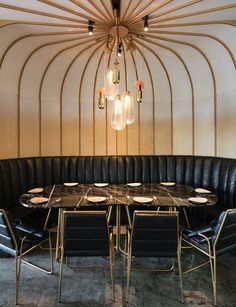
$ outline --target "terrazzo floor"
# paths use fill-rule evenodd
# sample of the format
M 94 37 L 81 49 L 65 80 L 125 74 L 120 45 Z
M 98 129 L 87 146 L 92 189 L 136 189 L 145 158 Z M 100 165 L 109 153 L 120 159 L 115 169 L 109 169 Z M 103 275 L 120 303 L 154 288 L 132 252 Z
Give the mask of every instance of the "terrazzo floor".
M 77 270 L 65 267 L 62 292 L 62 303 L 57 303 L 59 263 L 55 262 L 55 274 L 50 276 L 23 265 L 22 269 L 20 293 L 20 306 L 31 307 L 75 306 L 88 307 L 98 306 L 117 307 L 128 306 L 132 307 L 185 306 L 213 306 L 212 295 L 212 288 L 210 274 L 210 269 L 206 266 L 194 272 L 188 274 L 183 277 L 183 281 L 185 301 L 184 304 L 180 303 L 179 278 L 177 272 L 165 273 L 132 271 L 129 298 L 129 303 L 126 303 L 125 293 L 126 277 L 123 256 L 117 254 L 115 269 L 115 288 L 116 302 L 112 301 L 110 281 L 110 272 L 108 268 L 109 263 L 107 259 L 91 258 L 87 259 L 83 258 L 77 259 L 73 258 L 72 261 L 79 265 L 91 265 L 108 266 L 98 269 L 83 269 Z M 218 306 L 231 307 L 236 307 L 236 255 L 228 254 L 218 258 L 217 284 Z M 14 306 L 15 284 L 15 267 L 13 258 L 0 258 L 0 306 L 5 307 Z M 198 263 L 205 260 L 205 257 L 199 255 L 188 249 L 183 251 L 182 266 L 186 269 L 194 263 Z M 49 258 L 47 252 L 36 250 L 29 259 L 45 266 L 49 263 Z M 139 265 L 150 265 L 152 268 L 166 264 L 165 260 L 144 259 L 139 260 L 135 260 L 134 264 Z

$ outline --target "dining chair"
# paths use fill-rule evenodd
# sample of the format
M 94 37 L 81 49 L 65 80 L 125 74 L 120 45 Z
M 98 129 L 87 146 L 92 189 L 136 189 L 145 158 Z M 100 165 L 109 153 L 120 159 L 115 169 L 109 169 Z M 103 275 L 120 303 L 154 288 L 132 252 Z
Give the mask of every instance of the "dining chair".
M 217 223 L 209 225 L 205 227 L 197 228 L 192 230 L 188 229 L 183 231 L 182 236 L 182 241 L 195 248 L 196 250 L 205 255 L 209 258 L 209 260 L 186 271 L 182 273 L 185 274 L 201 267 L 207 264 L 210 264 L 212 284 L 213 290 L 214 304 L 217 305 L 216 286 L 216 269 L 217 257 L 228 252 L 236 250 L 236 209 L 229 209 L 229 210 L 222 212 L 219 217 Z
M 87 257 L 95 256 L 102 257 L 109 257 L 110 263 L 112 290 L 113 300 L 115 300 L 114 287 L 114 257 L 113 242 L 112 227 L 109 227 L 107 219 L 108 215 L 106 211 L 63 211 L 61 219 L 61 247 L 60 270 L 59 282 L 58 301 L 59 303 L 61 300 L 61 293 L 64 262 L 64 257 Z
M 179 219 L 178 212 L 168 211 L 158 211 L 134 211 L 132 224 L 132 228 L 128 230 L 128 245 L 127 284 L 126 301 L 128 302 L 129 289 L 131 270 L 135 270 L 131 267 L 133 258 L 145 257 L 164 258 L 177 258 L 178 262 L 178 268 L 180 285 L 181 299 L 183 303 L 183 293 L 181 267 L 181 241 L 179 237 Z M 173 265 L 170 269 L 151 269 L 151 271 L 170 271 L 173 269 Z
M 51 245 L 51 239 L 50 235 L 47 231 L 36 228 L 33 228 L 24 224 L 16 224 L 12 223 L 8 213 L 4 210 L 0 208 L 0 251 L 15 258 L 16 291 L 15 298 L 15 304 L 18 305 L 19 295 L 20 278 L 21 270 L 21 265 L 22 263 L 32 268 L 37 269 L 45 273 L 49 274 L 53 274 L 53 261 Z M 50 251 L 51 267 L 49 271 L 37 265 L 25 260 L 24 257 L 25 256 L 34 249 L 42 244 L 48 240 L 49 242 Z

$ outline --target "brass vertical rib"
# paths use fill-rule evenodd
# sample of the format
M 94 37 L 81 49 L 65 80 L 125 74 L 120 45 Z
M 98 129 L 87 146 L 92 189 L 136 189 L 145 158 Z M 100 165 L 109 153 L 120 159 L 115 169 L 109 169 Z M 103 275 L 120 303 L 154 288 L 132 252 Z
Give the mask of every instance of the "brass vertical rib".
M 153 127 L 154 125 L 153 130 L 153 145 L 152 154 L 156 153 L 155 152 L 155 101 L 154 86 L 153 82 L 152 75 L 150 68 L 145 57 L 139 48 L 136 45 L 136 47 L 143 59 L 147 68 L 149 75 L 151 83 L 152 89 L 152 96 L 153 112 Z
M 132 0 L 129 0 L 129 2 L 125 9 L 125 11 L 122 17 L 122 14 L 120 18 L 121 24 L 122 24 L 129 10 Z
M 79 93 L 78 97 L 79 109 L 79 155 L 81 155 L 81 104 L 80 106 L 81 98 L 81 93 L 82 85 L 84 77 L 85 72 L 87 68 L 87 67 L 95 53 L 96 53 L 97 49 L 101 48 L 104 44 L 105 45 L 106 40 L 102 40 L 104 41 L 98 45 L 96 49 L 90 54 L 89 58 L 86 63 L 82 72 L 80 81 L 79 86 Z M 94 123 L 93 124 L 94 126 Z
M 71 21 L 76 23 L 80 22 L 81 23 L 87 24 L 87 21 L 82 21 L 78 19 L 73 18 L 59 15 L 56 14 L 46 13 L 42 11 L 30 9 L 19 7 L 12 5 L 4 4 L 0 3 L 0 7 L 16 11 L 20 11 L 21 12 L 33 14 L 46 17 L 59 19 L 67 21 Z
M 224 41 L 213 35 L 203 33 L 195 32 L 187 32 L 177 31 L 179 32 L 173 31 L 154 31 L 152 30 L 148 32 L 150 33 L 161 34 L 179 35 L 187 36 L 191 36 L 204 37 L 209 38 L 215 41 L 216 41 L 225 48 L 231 58 L 232 61 L 236 69 L 236 60 L 234 56 L 233 52 L 230 48 Z
M 39 147 L 40 155 L 41 157 L 42 151 L 41 146 L 42 142 L 41 127 L 41 114 L 42 96 L 42 91 L 44 79 L 50 66 L 59 55 L 68 50 L 79 46 L 89 42 L 93 40 L 91 38 L 87 38 L 83 43 L 83 41 L 75 44 L 71 46 L 67 47 L 64 48 L 55 54 L 51 59 L 47 65 L 43 73 L 40 81 L 39 92 L 39 113 L 40 124 L 39 137 L 39 141 L 40 149 Z
M 93 155 L 95 155 L 95 115 L 96 99 L 96 87 L 98 71 L 100 67 L 101 61 L 104 55 L 104 50 L 101 54 L 100 58 L 99 59 L 95 73 L 94 83 L 93 90 Z
M 154 54 L 154 55 L 158 60 L 163 68 L 166 74 L 169 86 L 170 92 L 170 100 L 171 118 L 171 154 L 173 154 L 173 95 L 172 86 L 169 74 L 166 67 L 161 59 L 156 52 L 151 49 L 151 48 L 139 41 L 138 42 L 138 43 L 147 49 L 152 53 Z M 148 43 L 148 40 L 144 40 L 147 41 Z
M 112 15 L 107 7 L 104 2 L 104 0 L 100 0 L 103 6 L 103 7 L 107 13 L 107 14 L 109 17 L 112 22 L 113 20 L 113 19 Z
M 110 25 L 113 21 L 112 20 L 112 17 L 111 19 L 108 13 L 107 16 L 104 16 L 104 12 L 102 11 L 101 10 L 97 4 L 92 0 L 88 0 L 91 5 L 101 14 L 99 15 L 106 17 L 104 18 L 106 19 L 102 18 L 103 22 L 107 23 L 108 20 Z M 105 10 L 107 14 L 107 10 L 105 8 Z M 97 18 L 100 19 L 101 22 L 101 17 Z
M 122 38 L 121 43 L 122 41 L 122 47 L 124 59 L 124 63 L 125 77 L 125 88 L 126 92 L 128 90 L 127 77 L 127 71 L 126 58 L 124 50 L 124 41 Z M 126 134 L 126 156 L 128 152 L 128 134 L 129 128 L 126 124 L 125 130 Z
M 149 35 L 148 33 L 147 37 L 153 38 L 159 40 L 161 40 L 178 44 L 188 46 L 192 48 L 202 55 L 206 62 L 207 62 L 212 78 L 213 85 L 214 103 L 214 155 L 217 155 L 217 134 L 216 136 L 217 130 L 217 109 L 216 111 L 217 105 L 217 101 L 216 82 L 215 74 L 213 68 L 213 67 L 209 59 L 205 53 L 205 52 L 202 51 L 202 49 L 189 42 L 185 42 L 173 39 L 169 39 L 157 36 Z

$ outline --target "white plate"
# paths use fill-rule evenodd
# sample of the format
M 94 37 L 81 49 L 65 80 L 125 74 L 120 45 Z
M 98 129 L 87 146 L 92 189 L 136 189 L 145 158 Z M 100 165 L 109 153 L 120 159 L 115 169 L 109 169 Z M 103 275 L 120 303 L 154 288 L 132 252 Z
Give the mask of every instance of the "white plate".
M 166 186 L 173 186 L 177 183 L 173 182 L 160 182 L 161 185 Z
M 201 197 L 192 197 L 188 198 L 188 201 L 192 203 L 199 204 L 203 204 L 207 202 L 209 200 L 207 198 Z
M 78 185 L 78 182 L 67 182 L 69 183 L 64 183 L 65 186 L 72 187 Z
M 96 203 L 100 202 L 104 202 L 106 199 L 106 197 L 98 196 L 90 196 L 92 197 L 87 197 L 87 200 L 90 202 Z
M 141 183 L 139 182 L 136 182 L 132 183 L 127 183 L 127 186 L 133 187 L 137 187 L 141 186 Z
M 49 201 L 49 199 L 44 197 L 34 197 L 30 199 L 30 202 L 34 204 L 40 204 L 45 203 Z
M 104 187 L 108 186 L 108 183 L 94 183 L 94 186 L 99 187 Z
M 44 189 L 42 188 L 34 188 L 28 191 L 30 193 L 40 193 L 44 191 Z
M 201 188 L 197 188 L 196 187 L 195 192 L 200 193 L 206 194 L 207 193 L 213 193 L 211 191 Z
M 133 200 L 136 202 L 145 204 L 143 203 L 149 203 L 153 201 L 153 199 L 148 197 L 133 197 Z

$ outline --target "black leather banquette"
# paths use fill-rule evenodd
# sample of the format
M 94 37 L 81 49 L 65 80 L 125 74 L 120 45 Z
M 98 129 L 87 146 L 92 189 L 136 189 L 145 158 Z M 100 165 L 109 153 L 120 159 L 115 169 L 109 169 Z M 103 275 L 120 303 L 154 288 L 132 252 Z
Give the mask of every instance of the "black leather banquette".
M 196 156 L 81 156 L 71 157 L 37 157 L 0 160 L 0 208 L 4 208 L 13 213 L 14 218 L 22 219 L 22 216 L 31 214 L 33 211 L 23 207 L 19 203 L 18 199 L 21 194 L 34 187 L 38 187 L 68 182 L 92 183 L 97 182 L 122 183 L 131 182 L 158 183 L 162 181 L 174 181 L 177 183 L 206 188 L 211 190 L 216 193 L 218 197 L 218 204 L 209 208 L 192 209 L 191 213 L 205 222 L 216 219 L 223 210 L 236 207 L 236 159 Z

